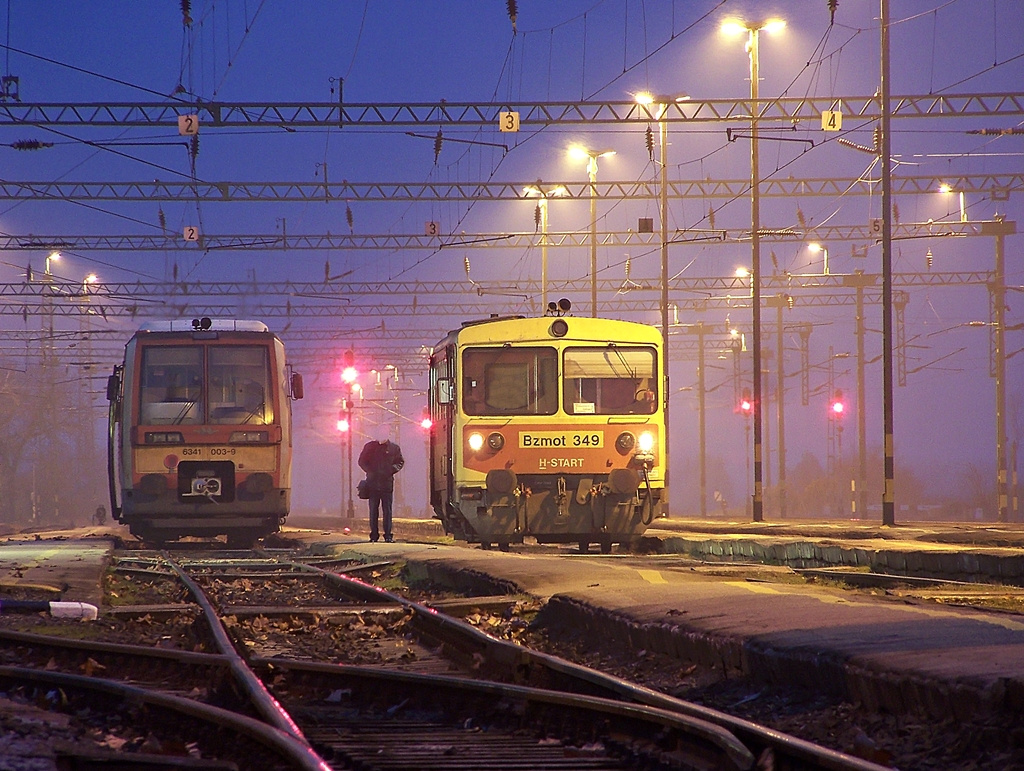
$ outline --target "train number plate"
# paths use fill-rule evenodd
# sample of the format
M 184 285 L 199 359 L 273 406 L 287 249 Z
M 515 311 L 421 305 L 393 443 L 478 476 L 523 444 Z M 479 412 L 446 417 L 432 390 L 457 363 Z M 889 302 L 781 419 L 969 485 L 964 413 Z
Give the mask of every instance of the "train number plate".
M 603 431 L 520 431 L 519 436 L 519 447 L 525 449 L 566 449 L 599 448 L 603 447 Z
M 182 448 L 180 452 L 183 459 L 199 459 L 203 460 L 212 459 L 231 459 L 238 454 L 238 448 L 221 446 L 203 446 L 193 447 L 187 446 Z

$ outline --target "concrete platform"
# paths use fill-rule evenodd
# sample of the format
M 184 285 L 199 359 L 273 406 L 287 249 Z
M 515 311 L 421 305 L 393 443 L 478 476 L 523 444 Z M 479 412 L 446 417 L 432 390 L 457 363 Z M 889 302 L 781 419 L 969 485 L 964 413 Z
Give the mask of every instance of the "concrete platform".
M 706 561 L 752 561 L 795 568 L 844 567 L 952 581 L 990 581 L 1024 587 L 1024 524 L 917 522 L 888 527 L 866 521 L 850 520 L 786 520 L 772 523 L 762 522 L 684 519 L 658 519 L 648 530 L 642 545 L 645 552 L 679 554 Z M 397 537 L 447 539 L 439 519 L 395 519 L 394 528 Z M 316 518 L 292 517 L 288 523 L 301 527 L 336 529 L 347 526 L 355 533 L 366 533 L 366 519 Z
M 360 537 L 311 539 L 320 549 L 375 558 L 404 558 L 425 575 L 441 580 L 463 575 L 503 589 L 516 589 L 548 600 L 548 611 L 595 634 L 620 636 L 638 650 L 653 650 L 772 683 L 793 683 L 822 688 L 875 709 L 937 717 L 953 715 L 966 719 L 993 712 L 1024 713 L 1024 615 L 955 607 L 849 592 L 834 585 L 808 584 L 759 575 L 756 580 L 730 576 L 710 563 L 740 560 L 790 566 L 853 565 L 877 569 L 909 569 L 916 574 L 979 581 L 996 576 L 1013 580 L 1024 555 L 1024 533 L 1015 526 L 920 525 L 892 528 L 856 523 L 791 523 L 779 524 L 660 522 L 647 535 L 662 542 L 661 553 L 642 557 L 622 555 L 520 554 L 450 544 L 432 522 L 396 521 L 397 544 L 365 544 Z M 704 566 L 685 565 L 674 554 L 705 559 Z M 402 543 L 402 539 L 437 539 L 437 543 Z

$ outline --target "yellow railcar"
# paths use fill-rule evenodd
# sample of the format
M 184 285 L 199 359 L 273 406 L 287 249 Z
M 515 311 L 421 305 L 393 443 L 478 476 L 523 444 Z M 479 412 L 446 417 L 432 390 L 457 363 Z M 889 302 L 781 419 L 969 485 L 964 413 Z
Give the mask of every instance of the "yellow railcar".
M 434 347 L 430 360 L 430 410 L 432 422 L 429 465 L 431 506 L 447 531 L 457 539 L 505 548 L 529 535 L 541 543 L 578 543 L 583 552 L 596 543 L 607 553 L 613 544 L 636 541 L 661 510 L 666 466 L 664 410 L 665 385 L 662 336 L 658 328 L 634 322 L 568 316 L 569 304 L 562 300 L 556 316 L 497 318 L 465 323 Z

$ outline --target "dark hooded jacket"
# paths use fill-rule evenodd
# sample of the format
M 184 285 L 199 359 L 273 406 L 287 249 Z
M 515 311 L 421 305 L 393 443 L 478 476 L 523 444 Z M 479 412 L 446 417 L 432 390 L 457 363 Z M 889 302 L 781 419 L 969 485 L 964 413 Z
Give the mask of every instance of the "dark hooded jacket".
M 380 493 L 392 492 L 394 488 L 394 475 L 403 468 L 405 462 L 399 445 L 388 440 L 383 441 L 371 440 L 365 444 L 358 458 L 358 465 L 366 473 L 367 487 L 370 491 Z

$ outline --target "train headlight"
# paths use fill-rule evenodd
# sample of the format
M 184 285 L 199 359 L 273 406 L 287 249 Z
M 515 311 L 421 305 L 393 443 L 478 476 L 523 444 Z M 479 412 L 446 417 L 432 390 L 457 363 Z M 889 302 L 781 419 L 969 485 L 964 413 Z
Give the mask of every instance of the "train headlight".
M 631 465 L 635 467 L 642 467 L 649 470 L 653 468 L 654 462 L 654 456 L 653 451 L 655 444 L 655 438 L 653 433 L 649 431 L 643 431 L 638 437 L 636 450 L 633 454 L 631 461 Z
M 647 454 L 652 452 L 654 448 L 655 442 L 654 435 L 650 432 L 646 431 L 641 433 L 638 439 L 639 450 L 644 453 Z
M 481 433 L 475 432 L 470 434 L 467 441 L 470 449 L 474 452 L 480 451 L 484 445 L 484 437 Z
M 630 451 L 635 446 L 636 440 L 632 433 L 628 432 L 623 432 L 616 438 L 616 448 L 621 452 L 625 453 Z
M 492 432 L 487 438 L 487 445 L 490 450 L 495 453 L 499 451 L 504 447 L 505 441 L 503 435 L 498 432 Z

